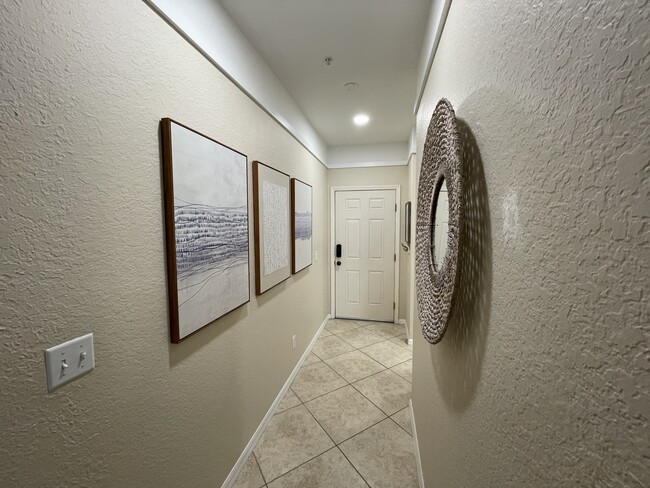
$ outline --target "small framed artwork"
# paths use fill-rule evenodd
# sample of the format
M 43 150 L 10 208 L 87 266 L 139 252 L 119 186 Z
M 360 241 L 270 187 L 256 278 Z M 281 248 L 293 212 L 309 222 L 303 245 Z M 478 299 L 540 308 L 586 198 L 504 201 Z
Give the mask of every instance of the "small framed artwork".
M 249 264 L 248 196 L 247 156 L 169 118 L 163 118 L 161 122 L 167 264 L 171 342 L 178 343 L 224 315 L 250 301 Z
M 291 209 L 292 219 L 291 224 L 292 246 L 292 253 L 293 257 L 292 266 L 292 271 L 294 274 L 308 267 L 312 264 L 312 187 L 298 179 L 292 177 L 291 182 Z
M 288 175 L 258 161 L 253 161 L 253 186 L 256 266 L 256 294 L 260 295 L 290 277 L 291 273 L 291 253 L 290 234 L 291 228 L 290 179 Z
M 410 247 L 411 243 L 411 201 L 405 203 L 404 218 L 404 227 L 405 231 L 404 238 L 406 245 Z

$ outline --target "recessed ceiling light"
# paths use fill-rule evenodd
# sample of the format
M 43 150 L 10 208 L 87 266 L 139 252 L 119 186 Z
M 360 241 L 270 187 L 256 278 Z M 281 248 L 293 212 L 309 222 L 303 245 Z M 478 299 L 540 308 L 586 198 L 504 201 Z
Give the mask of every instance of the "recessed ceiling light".
M 362 126 L 366 125 L 369 121 L 370 119 L 368 115 L 361 113 L 354 116 L 353 121 L 357 126 Z
M 351 92 L 357 89 L 359 86 L 358 84 L 354 82 L 349 82 L 351 83 L 347 83 L 344 85 L 344 89 L 349 92 Z

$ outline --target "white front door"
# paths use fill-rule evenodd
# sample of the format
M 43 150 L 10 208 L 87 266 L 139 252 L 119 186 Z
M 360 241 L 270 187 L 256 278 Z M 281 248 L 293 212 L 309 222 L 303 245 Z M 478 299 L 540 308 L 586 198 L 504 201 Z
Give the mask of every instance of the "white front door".
M 394 311 L 395 261 L 396 190 L 335 191 L 335 244 L 341 247 L 341 257 L 335 257 L 335 316 L 341 318 L 361 319 L 393 322 Z

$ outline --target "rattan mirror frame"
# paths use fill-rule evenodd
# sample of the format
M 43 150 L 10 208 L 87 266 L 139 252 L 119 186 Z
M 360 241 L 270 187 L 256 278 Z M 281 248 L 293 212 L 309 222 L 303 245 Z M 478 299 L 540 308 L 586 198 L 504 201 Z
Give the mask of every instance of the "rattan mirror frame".
M 416 229 L 416 263 L 415 267 L 416 281 L 417 309 L 423 335 L 426 340 L 433 344 L 440 342 L 446 330 L 458 286 L 459 253 L 461 242 L 461 235 L 463 200 L 463 182 L 461 170 L 462 152 L 460 139 L 454 111 L 450 102 L 443 98 L 438 103 L 430 121 L 425 142 L 419 179 L 418 190 Z M 435 206 L 437 202 L 437 192 L 444 177 L 446 182 L 449 202 L 449 229 L 446 254 L 437 270 L 433 258 L 435 251 L 432 235 L 435 224 Z

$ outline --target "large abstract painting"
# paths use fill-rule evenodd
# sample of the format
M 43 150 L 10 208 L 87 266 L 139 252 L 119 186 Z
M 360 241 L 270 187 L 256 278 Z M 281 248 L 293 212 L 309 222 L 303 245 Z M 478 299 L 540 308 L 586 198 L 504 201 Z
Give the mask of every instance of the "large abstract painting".
M 247 157 L 240 153 L 171 119 L 166 118 L 161 121 L 163 150 L 164 191 L 171 334 L 171 341 L 176 343 L 250 300 L 249 270 Z
M 291 178 L 292 236 L 292 243 L 293 255 L 292 272 L 296 273 L 306 268 L 312 264 L 312 187 L 296 178 Z
M 291 274 L 291 256 L 290 233 L 291 220 L 290 209 L 290 179 L 288 175 L 255 160 L 253 166 L 253 180 L 255 220 L 256 287 L 256 293 L 259 295 L 288 278 Z

